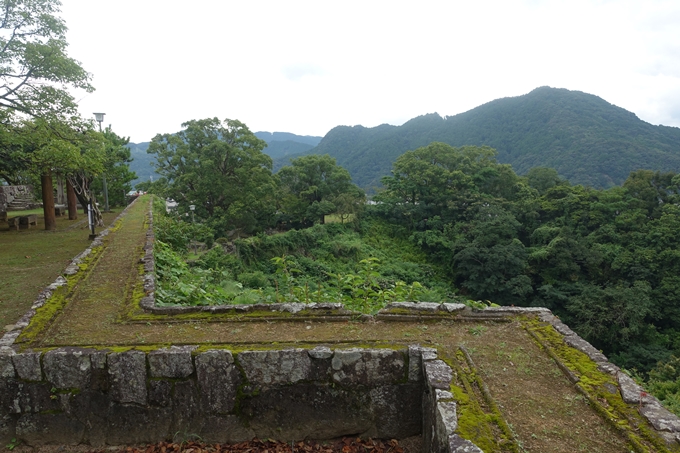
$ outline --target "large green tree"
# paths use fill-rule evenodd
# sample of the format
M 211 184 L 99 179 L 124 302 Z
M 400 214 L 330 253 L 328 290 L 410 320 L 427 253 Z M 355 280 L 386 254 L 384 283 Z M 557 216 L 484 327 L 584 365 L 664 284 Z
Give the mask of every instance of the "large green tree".
M 282 190 L 282 209 L 288 218 L 294 225 L 309 226 L 317 222 L 323 224 L 325 216 L 331 214 L 338 214 L 345 219 L 349 214 L 356 213 L 365 200 L 364 192 L 351 182 L 351 178 L 348 171 L 336 164 L 335 159 L 327 155 L 309 155 L 292 160 L 291 165 L 281 168 L 277 174 Z
M 216 118 L 188 121 L 182 125 L 183 129 L 175 134 L 160 134 L 155 136 L 149 146 L 147 152 L 155 155 L 157 172 L 167 180 L 165 195 L 179 202 L 181 212 L 187 213 L 191 204 L 195 206 L 195 216 L 207 220 L 216 230 L 218 237 L 234 229 L 250 232 L 266 227 L 272 222 L 276 207 L 274 202 L 275 182 L 271 173 L 272 159 L 261 152 L 267 144 L 255 136 L 243 122 L 227 119 L 223 122 Z
M 68 89 L 72 87 L 93 91 L 93 87 L 89 83 L 90 75 L 81 67 L 80 63 L 67 55 L 66 28 L 65 22 L 56 15 L 60 12 L 61 3 L 57 0 L 3 0 L 0 9 L 0 108 L 40 117 L 50 117 L 55 116 L 66 117 L 76 112 L 76 104 Z M 2 115 L 6 121 L 8 116 L 5 110 Z

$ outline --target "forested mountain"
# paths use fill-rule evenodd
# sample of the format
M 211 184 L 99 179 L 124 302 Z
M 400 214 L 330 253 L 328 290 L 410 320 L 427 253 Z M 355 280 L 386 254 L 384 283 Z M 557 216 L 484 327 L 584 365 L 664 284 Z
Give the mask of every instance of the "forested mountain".
M 305 154 L 328 154 L 336 158 L 338 163 L 349 170 L 356 184 L 367 189 L 379 186 L 381 177 L 389 174 L 393 163 L 401 153 L 439 141 L 455 146 L 472 145 L 486 145 L 498 150 L 498 162 L 511 164 L 518 174 L 525 174 L 530 168 L 539 166 L 554 168 L 572 183 L 604 188 L 622 184 L 631 171 L 641 169 L 668 171 L 680 171 L 680 128 L 652 125 L 641 120 L 634 114 L 611 104 L 596 96 L 576 91 L 542 87 L 522 96 L 498 99 L 461 114 L 444 118 L 435 113 L 417 117 L 400 126 L 382 125 L 373 128 L 340 126 L 331 130 L 316 147 Z M 275 167 L 285 165 L 289 158 L 278 160 Z
M 267 147 L 262 151 L 274 159 L 290 155 L 303 153 L 313 148 L 318 145 L 323 137 L 311 136 L 302 136 L 286 132 L 261 132 L 255 132 L 255 136 L 267 142 Z
M 155 181 L 159 178 L 152 165 L 155 159 L 152 155 L 147 154 L 146 150 L 147 150 L 150 142 L 144 142 L 140 143 L 130 143 L 127 145 L 131 152 L 132 162 L 129 164 L 130 170 L 135 172 L 137 176 L 136 180 L 132 181 L 133 188 L 137 183 L 142 182 L 149 181 L 152 175 Z

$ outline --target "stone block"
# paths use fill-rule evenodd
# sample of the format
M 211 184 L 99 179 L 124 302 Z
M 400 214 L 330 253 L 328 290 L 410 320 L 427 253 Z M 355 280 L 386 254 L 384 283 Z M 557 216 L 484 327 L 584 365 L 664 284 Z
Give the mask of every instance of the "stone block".
M 57 396 L 51 392 L 52 387 L 47 383 L 27 383 L 14 381 L 14 385 L 8 385 L 7 390 L 12 392 L 10 402 L 11 400 L 10 412 L 18 414 L 27 413 L 36 413 L 48 411 L 56 411 L 60 409 L 59 402 Z
M 173 417 L 172 408 L 164 408 L 142 407 L 135 405 L 113 403 L 110 407 L 107 416 L 107 428 L 105 436 L 106 444 L 113 445 L 155 443 L 162 439 L 171 438 L 175 433 L 170 429 Z
M 619 387 L 622 398 L 626 403 L 631 404 L 639 404 L 641 396 L 645 390 L 640 386 L 630 377 L 626 374 L 622 372 L 618 372 L 616 376 L 619 384 Z
M 12 356 L 13 364 L 19 379 L 30 381 L 41 381 L 42 377 L 41 362 L 40 364 L 41 353 L 22 353 Z
M 238 386 L 240 382 L 240 375 L 235 365 L 231 352 L 223 350 L 210 350 L 196 356 L 196 366 L 197 382 L 202 406 L 205 413 L 219 414 L 231 412 L 234 408 Z
M 186 433 L 190 434 L 199 432 L 201 428 L 201 421 L 202 417 L 198 393 L 195 382 L 192 380 L 175 382 L 172 394 L 173 422 L 171 426 L 172 433 Z
M 596 349 L 589 343 L 577 335 L 575 334 L 568 336 L 564 337 L 564 342 L 568 345 L 586 354 L 592 360 L 599 363 L 608 362 L 606 356 Z
M 662 431 L 676 433 L 680 432 L 680 419 L 661 405 L 655 398 L 654 401 L 650 403 L 643 404 L 640 410 L 640 412 L 657 431 Z
M 38 446 L 48 444 L 76 444 L 81 442 L 84 436 L 85 430 L 84 424 L 72 418 L 66 417 L 61 414 L 24 414 L 18 420 L 16 426 L 16 435 L 19 440 L 31 446 Z
M 173 346 L 169 348 L 164 348 L 153 351 L 148 354 L 150 377 L 182 379 L 189 377 L 194 371 L 191 352 L 196 347 L 179 346 L 181 347 Z
M 423 363 L 424 373 L 425 380 L 429 388 L 436 389 L 449 390 L 453 375 L 452 369 L 447 364 L 441 360 L 436 360 L 432 361 L 427 361 Z
M 475 444 L 468 440 L 464 439 L 458 435 L 455 434 L 449 437 L 448 448 L 448 452 L 453 453 L 484 453 L 483 450 L 476 446 Z
M 290 350 L 272 351 L 249 351 L 243 352 L 238 355 L 238 360 L 246 375 L 248 382 L 255 385 L 274 385 L 289 384 L 309 379 L 311 371 L 311 359 L 306 349 L 288 349 Z
M 333 354 L 332 350 L 328 347 L 324 346 L 318 346 L 308 351 L 309 356 L 313 359 L 327 359 L 331 358 Z
M 428 312 L 433 313 L 437 312 L 440 308 L 441 303 L 423 302 L 392 302 L 387 305 L 385 309 L 402 309 L 411 310 L 417 312 Z
M 89 385 L 91 373 L 91 369 L 90 356 L 85 351 L 74 348 L 61 348 L 54 350 L 48 351 L 43 358 L 44 373 L 48 382 L 58 389 L 85 388 Z
M 15 430 L 16 422 L 14 418 L 9 416 L 4 416 L 0 415 L 0 445 L 5 445 L 11 441 L 11 439 L 16 438 Z
M 440 307 L 440 310 L 450 313 L 464 310 L 466 307 L 466 305 L 458 303 L 442 303 Z
M 422 380 L 422 364 L 423 360 L 434 360 L 437 356 L 436 349 L 423 347 L 419 345 L 409 345 L 408 353 L 409 359 L 408 377 L 409 381 L 418 381 Z
M 147 404 L 146 371 L 146 354 L 140 351 L 131 350 L 120 353 L 111 353 L 108 357 L 108 369 L 111 394 L 113 401 L 121 403 L 135 403 L 143 405 Z
M 245 427 L 238 417 L 234 415 L 228 415 L 224 416 L 210 416 L 204 417 L 199 435 L 204 442 L 209 443 L 236 443 L 253 439 L 256 436 L 254 431 L 249 428 Z
M 301 383 L 293 386 L 273 386 L 263 388 L 259 393 L 241 400 L 241 412 L 247 424 L 259 438 L 296 439 L 310 438 L 321 439 L 330 439 L 367 432 L 376 431 L 369 393 L 352 389 L 334 388 L 329 384 Z
M 376 438 L 403 438 L 417 435 L 421 433 L 423 419 L 421 410 L 417 410 L 422 406 L 422 384 L 411 383 L 407 384 L 380 386 L 369 391 L 371 409 L 375 422 L 375 431 L 367 435 Z
M 453 401 L 440 401 L 436 403 L 436 415 L 435 417 L 436 429 L 438 433 L 448 439 L 449 436 L 453 435 L 457 428 L 457 404 Z
M 334 381 L 342 385 L 355 385 L 372 386 L 395 383 L 407 377 L 406 363 L 403 352 L 389 349 L 365 349 L 354 348 L 342 350 L 335 350 L 332 360 L 332 377 Z
M 565 336 L 570 336 L 575 335 L 575 332 L 574 332 L 565 324 L 561 321 L 556 319 L 552 324 L 554 329 L 561 334 Z
M 167 380 L 150 380 L 148 384 L 148 401 L 150 405 L 155 406 L 166 407 L 171 405 L 171 399 L 172 383 Z
M 5 378 L 15 378 L 15 369 L 13 363 L 12 356 L 15 354 L 12 352 L 4 352 L 0 354 L 0 379 Z

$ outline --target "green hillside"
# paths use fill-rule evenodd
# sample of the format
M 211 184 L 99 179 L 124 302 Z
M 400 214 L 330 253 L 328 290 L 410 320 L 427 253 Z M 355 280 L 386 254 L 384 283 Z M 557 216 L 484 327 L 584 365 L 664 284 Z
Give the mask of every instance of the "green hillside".
M 381 125 L 373 128 L 340 126 L 333 129 L 326 135 L 318 146 L 306 153 L 328 154 L 336 158 L 338 163 L 348 169 L 359 186 L 369 189 L 379 186 L 381 177 L 389 174 L 393 163 L 401 153 L 438 141 L 455 146 L 472 145 L 494 147 L 498 152 L 498 162 L 511 164 L 519 174 L 525 174 L 531 167 L 542 166 L 555 168 L 564 177 L 574 184 L 583 184 L 603 188 L 621 184 L 631 171 L 638 169 L 669 171 L 680 171 L 680 128 L 652 125 L 641 120 L 634 114 L 611 104 L 596 96 L 576 91 L 542 87 L 522 96 L 495 100 L 464 113 L 444 118 L 435 113 L 417 117 L 400 126 Z M 288 157 L 277 162 L 278 167 L 288 162 Z

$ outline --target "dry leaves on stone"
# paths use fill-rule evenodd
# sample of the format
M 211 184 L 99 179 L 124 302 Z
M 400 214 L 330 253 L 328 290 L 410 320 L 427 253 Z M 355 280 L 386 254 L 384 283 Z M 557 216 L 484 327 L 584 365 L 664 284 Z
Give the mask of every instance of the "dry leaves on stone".
M 323 442 L 309 441 L 303 441 L 286 443 L 269 440 L 261 440 L 255 439 L 251 441 L 228 445 L 216 444 L 208 444 L 197 442 L 172 443 L 164 442 L 143 447 L 129 447 L 122 449 L 117 453 L 297 453 L 405 453 L 396 440 L 383 441 L 370 439 L 364 440 L 357 438 L 344 438 L 339 440 Z M 91 453 L 111 453 L 110 451 L 98 450 Z

